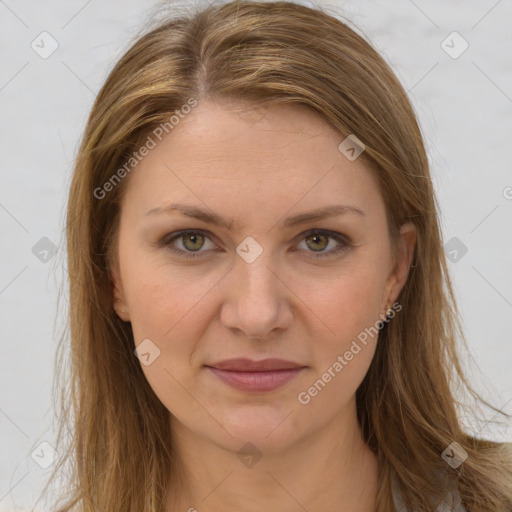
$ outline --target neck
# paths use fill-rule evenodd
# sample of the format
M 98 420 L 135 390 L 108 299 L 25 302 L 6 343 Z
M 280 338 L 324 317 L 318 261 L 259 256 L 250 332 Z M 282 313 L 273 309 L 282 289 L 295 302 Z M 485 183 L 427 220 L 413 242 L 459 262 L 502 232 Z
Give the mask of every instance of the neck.
M 250 467 L 243 464 L 235 452 L 217 445 L 208 440 L 198 436 L 174 418 L 172 422 L 173 446 L 176 457 L 174 464 L 173 476 L 167 498 L 167 512 L 184 511 L 212 512 L 221 510 L 226 511 L 260 512 L 264 510 L 279 510 L 283 512 L 294 512 L 306 510 L 357 510 L 361 512 L 375 512 L 378 477 L 378 458 L 364 443 L 356 417 L 354 400 L 343 410 L 341 415 L 312 435 L 303 437 L 300 441 L 284 450 L 264 451 L 260 460 Z

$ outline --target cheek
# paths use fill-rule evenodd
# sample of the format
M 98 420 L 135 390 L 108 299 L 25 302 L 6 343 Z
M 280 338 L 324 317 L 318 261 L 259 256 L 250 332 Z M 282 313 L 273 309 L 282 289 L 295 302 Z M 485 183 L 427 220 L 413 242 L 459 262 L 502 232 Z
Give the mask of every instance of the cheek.
M 380 270 L 362 265 L 329 281 L 329 286 L 310 294 L 313 298 L 311 303 L 315 305 L 314 312 L 322 321 L 325 326 L 320 343 L 314 345 L 314 372 L 301 388 L 297 398 L 298 402 L 305 407 L 311 417 L 323 417 L 329 409 L 333 415 L 352 399 L 365 376 L 374 356 L 379 332 L 378 326 L 382 293 L 384 284 Z
M 166 341 L 165 350 L 178 349 L 183 345 L 173 347 L 168 342 L 173 339 L 182 339 L 182 333 L 194 325 L 193 321 L 202 303 L 202 298 L 215 284 L 215 276 L 204 275 L 200 268 L 180 267 L 170 262 L 166 257 L 164 249 L 147 248 L 128 233 L 121 231 L 119 250 L 120 254 L 120 263 L 123 279 L 123 285 L 130 311 L 130 319 L 136 345 L 146 338 L 154 340 L 160 346 Z
M 196 346 L 203 335 L 206 320 L 201 320 L 200 310 L 204 310 L 205 291 L 212 288 L 200 280 L 192 282 L 188 279 L 171 277 L 160 269 L 150 267 L 132 281 L 129 293 L 130 315 L 135 345 L 143 343 L 149 346 L 151 361 L 148 365 L 144 364 L 144 359 L 140 357 L 141 367 L 147 380 L 154 392 L 167 409 L 180 417 L 184 411 L 190 411 L 198 417 L 205 411 L 193 410 L 190 393 L 194 391 L 194 383 L 197 376 L 191 362 Z
M 206 292 L 213 286 L 208 284 L 208 280 L 192 280 L 181 277 L 172 277 L 158 269 L 144 272 L 144 279 L 134 282 L 130 295 L 130 318 L 136 342 L 144 338 L 151 338 L 166 350 L 186 350 L 187 345 L 181 342 L 185 338 L 193 339 L 193 333 L 200 329 L 201 319 L 201 312 L 208 301 Z M 172 343 L 172 340 L 180 340 L 181 343 Z
M 367 328 L 374 325 L 378 321 L 381 310 L 381 300 L 384 288 L 383 271 L 376 267 L 361 262 L 360 264 L 351 266 L 342 271 L 333 272 L 328 280 L 310 281 L 300 287 L 299 296 L 308 298 L 304 301 L 311 310 L 310 317 L 317 318 L 316 323 L 321 326 L 324 340 L 330 341 L 324 344 L 327 351 L 341 347 Z

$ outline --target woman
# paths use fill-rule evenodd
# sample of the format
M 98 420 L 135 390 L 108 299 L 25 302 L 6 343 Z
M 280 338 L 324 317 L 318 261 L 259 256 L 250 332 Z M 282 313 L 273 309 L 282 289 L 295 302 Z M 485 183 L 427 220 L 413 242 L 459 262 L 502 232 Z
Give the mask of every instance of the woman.
M 64 396 L 62 424 L 71 423 L 72 442 L 64 460 L 74 461 L 69 497 L 59 510 L 152 511 L 310 511 L 345 510 L 366 512 L 459 510 L 503 512 L 512 510 L 512 447 L 479 439 L 465 433 L 457 415 L 451 384 L 458 383 L 478 398 L 462 372 L 455 343 L 461 327 L 442 249 L 437 208 L 422 137 L 409 99 L 389 67 L 368 43 L 341 21 L 319 10 L 291 3 L 236 1 L 168 20 L 139 39 L 117 63 L 95 101 L 77 158 L 69 198 L 67 231 L 72 363 L 69 394 Z

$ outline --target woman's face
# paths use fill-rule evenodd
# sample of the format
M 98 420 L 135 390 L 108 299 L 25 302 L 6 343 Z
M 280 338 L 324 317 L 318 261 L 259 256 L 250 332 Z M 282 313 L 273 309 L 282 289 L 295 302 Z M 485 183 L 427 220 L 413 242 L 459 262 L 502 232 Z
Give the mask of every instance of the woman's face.
M 354 412 L 355 393 L 369 367 L 376 345 L 375 327 L 405 282 L 414 244 L 413 226 L 404 225 L 397 266 L 393 265 L 384 203 L 377 185 L 360 159 L 350 160 L 337 148 L 343 139 L 306 107 L 283 105 L 255 111 L 233 105 L 200 102 L 132 171 L 122 203 L 117 262 L 112 271 L 120 301 L 116 306 L 120 318 L 131 323 L 142 369 L 156 395 L 171 413 L 174 427 L 236 451 L 249 440 L 260 449 L 281 450 L 321 431 L 323 427 Z M 279 359 L 289 362 L 255 368 L 222 362 L 235 358 L 252 360 Z M 335 215 L 313 218 L 312 211 L 337 208 Z M 180 236 L 180 230 L 194 231 Z

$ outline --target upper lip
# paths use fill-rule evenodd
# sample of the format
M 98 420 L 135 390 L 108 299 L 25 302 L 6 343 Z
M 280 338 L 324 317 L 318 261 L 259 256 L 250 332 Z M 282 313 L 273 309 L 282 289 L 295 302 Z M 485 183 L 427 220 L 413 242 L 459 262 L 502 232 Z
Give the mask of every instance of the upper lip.
M 213 367 L 218 369 L 236 371 L 271 371 L 289 369 L 295 369 L 305 367 L 303 365 L 290 361 L 274 358 L 259 360 L 253 360 L 246 358 L 234 358 L 206 365 L 206 366 Z

